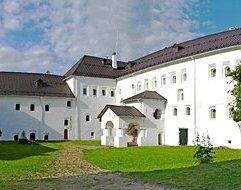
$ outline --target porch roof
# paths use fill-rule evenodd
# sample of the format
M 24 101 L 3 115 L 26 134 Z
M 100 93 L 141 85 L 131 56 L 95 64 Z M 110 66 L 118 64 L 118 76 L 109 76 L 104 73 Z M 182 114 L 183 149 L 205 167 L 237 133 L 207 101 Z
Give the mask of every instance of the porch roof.
M 143 92 L 142 92 L 126 99 L 121 101 L 124 103 L 131 102 L 140 100 L 145 99 L 150 99 L 159 100 L 166 101 L 168 100 L 155 91 L 145 91 Z
M 121 117 L 121 116 L 138 117 L 144 117 L 146 116 L 139 111 L 139 110 L 132 106 L 126 106 L 110 105 L 106 105 L 103 109 L 98 116 L 98 118 L 101 118 L 108 109 L 111 109 L 117 116 Z

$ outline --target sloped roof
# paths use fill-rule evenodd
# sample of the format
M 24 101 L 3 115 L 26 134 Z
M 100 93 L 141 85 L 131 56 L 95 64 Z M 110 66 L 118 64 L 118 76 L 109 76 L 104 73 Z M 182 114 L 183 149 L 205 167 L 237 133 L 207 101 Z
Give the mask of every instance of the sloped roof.
M 119 71 L 124 69 L 127 64 L 127 63 L 119 61 L 117 63 L 118 67 L 115 70 L 112 66 L 112 60 L 104 58 L 97 57 L 86 55 L 85 55 L 68 71 L 66 72 L 65 77 L 72 76 L 70 75 L 82 76 L 95 77 L 106 78 L 110 78 L 114 79 L 118 77 L 118 75 Z
M 45 74 L 27 73 L 9 72 L 0 72 L 0 95 L 17 95 L 36 96 L 40 96 L 61 97 L 74 97 L 73 93 L 72 92 L 65 81 L 63 76 Z
M 126 99 L 121 101 L 124 103 L 130 102 L 146 99 L 150 99 L 159 100 L 166 101 L 168 100 L 155 91 L 146 91 L 142 92 Z
M 111 60 L 103 58 L 84 55 L 65 75 L 67 77 L 72 75 L 83 76 L 97 77 L 104 78 L 109 78 L 114 79 L 134 72 L 154 66 L 159 65 L 175 60 L 215 50 L 229 47 L 234 46 L 241 45 L 241 28 L 237 29 L 231 30 L 210 35 L 205 36 L 191 40 L 180 43 L 173 43 L 174 45 L 170 46 L 137 59 L 129 62 L 122 62 L 118 61 L 118 69 L 113 69 L 111 65 Z M 105 65 L 102 62 L 103 60 L 107 60 Z
M 144 117 L 146 116 L 139 111 L 139 110 L 132 106 L 126 106 L 110 105 L 106 105 L 103 109 L 98 116 L 98 118 L 101 118 L 107 110 L 107 109 L 111 109 L 116 115 L 120 117 L 124 116 L 135 117 Z

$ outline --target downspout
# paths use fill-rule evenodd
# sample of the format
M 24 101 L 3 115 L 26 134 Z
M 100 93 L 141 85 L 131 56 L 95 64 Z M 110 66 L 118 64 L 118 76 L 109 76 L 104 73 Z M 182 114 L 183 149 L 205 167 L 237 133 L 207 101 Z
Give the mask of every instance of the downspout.
M 196 140 L 197 132 L 197 123 L 196 119 L 197 121 L 196 116 L 196 105 L 197 107 L 196 102 L 196 87 L 197 89 L 196 84 L 196 61 L 194 57 L 195 56 L 191 56 L 192 61 L 193 59 L 194 67 L 194 73 L 193 71 L 194 75 L 194 109 L 193 107 L 194 111 L 194 137 Z

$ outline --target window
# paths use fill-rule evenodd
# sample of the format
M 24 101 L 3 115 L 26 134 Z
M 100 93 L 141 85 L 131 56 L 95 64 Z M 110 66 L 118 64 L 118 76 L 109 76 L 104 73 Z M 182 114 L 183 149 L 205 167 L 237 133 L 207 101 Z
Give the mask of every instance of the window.
M 185 109 L 185 115 L 189 116 L 191 111 L 189 106 L 188 105 Z
M 153 77 L 152 82 L 152 88 L 156 88 L 157 86 L 157 81 L 156 77 Z
M 210 107 L 210 119 L 215 119 L 216 117 L 216 107 Z
M 160 119 L 161 117 L 161 109 L 157 109 L 159 108 L 155 109 L 155 113 L 154 111 L 153 116 L 155 119 Z
M 15 106 L 15 110 L 18 111 L 20 111 L 20 104 L 16 104 Z
M 68 126 L 68 119 L 65 119 L 64 122 L 64 126 Z
M 93 96 L 97 96 L 97 89 L 93 89 Z
M 34 111 L 35 110 L 35 106 L 36 105 L 32 104 L 30 106 L 30 111 Z
M 182 79 L 183 83 L 185 81 L 187 81 L 187 73 L 183 73 L 182 75 Z
M 111 97 L 114 97 L 115 95 L 114 90 L 111 90 Z
M 224 77 L 227 77 L 230 72 L 231 71 L 229 66 L 226 66 L 224 69 Z
M 184 94 L 183 89 L 178 89 L 177 94 L 177 101 L 183 101 L 184 99 Z
M 14 135 L 14 141 L 18 141 L 19 139 L 18 135 Z
M 135 87 L 133 83 L 132 85 L 132 89 L 136 88 Z
M 173 116 L 177 116 L 177 108 L 175 106 L 173 109 Z
M 49 105 L 45 105 L 45 110 L 46 112 L 49 111 Z
M 137 83 L 137 91 L 141 91 L 141 82 L 139 80 Z
M 92 131 L 90 135 L 91 139 L 95 139 L 95 133 L 93 132 Z
M 67 107 L 69 107 L 70 109 L 71 105 L 71 101 L 69 101 L 71 100 L 67 101 Z
M 148 87 L 148 79 L 145 79 L 144 82 L 144 89 L 148 89 L 149 85 Z
M 176 84 L 177 80 L 176 76 L 176 72 L 171 72 L 170 76 L 171 76 L 170 80 L 171 84 Z
M 91 118 L 89 114 L 87 114 L 86 117 L 86 122 L 90 122 Z
M 106 89 L 102 89 L 102 96 L 106 96 Z
M 166 76 L 164 75 L 162 75 L 161 80 L 161 84 L 162 86 L 166 85 Z
M 234 108 L 232 107 L 228 107 L 228 118 L 233 118 L 233 114 Z
M 87 88 L 83 88 L 83 95 L 87 95 Z
M 212 68 L 210 71 L 210 76 L 212 77 L 216 77 L 216 68 Z

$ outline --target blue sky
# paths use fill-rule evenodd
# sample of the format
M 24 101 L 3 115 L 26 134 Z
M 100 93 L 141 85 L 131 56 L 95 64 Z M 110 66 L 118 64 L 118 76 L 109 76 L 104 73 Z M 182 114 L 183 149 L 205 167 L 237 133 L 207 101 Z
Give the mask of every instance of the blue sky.
M 45 73 L 48 69 L 51 73 L 58 74 L 63 74 L 85 54 L 104 57 L 109 56 L 115 51 L 116 46 L 117 32 L 118 34 L 118 59 L 127 61 L 132 60 L 176 43 L 206 35 L 219 32 L 226 31 L 230 26 L 241 27 L 241 4 L 239 0 L 121 0 L 53 0 L 49 1 L 45 0 L 0 0 L 0 71 L 42 72 Z

